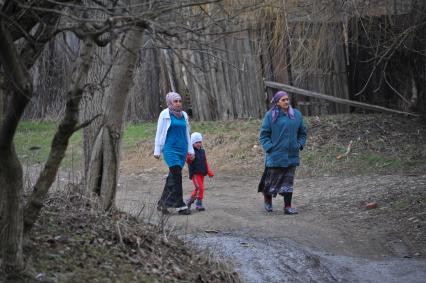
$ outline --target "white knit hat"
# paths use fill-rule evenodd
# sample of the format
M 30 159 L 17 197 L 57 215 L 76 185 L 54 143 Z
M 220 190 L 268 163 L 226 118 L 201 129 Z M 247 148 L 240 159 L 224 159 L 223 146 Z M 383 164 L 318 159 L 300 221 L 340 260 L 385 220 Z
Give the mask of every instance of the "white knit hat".
M 197 142 L 201 142 L 202 140 L 202 136 L 199 132 L 195 132 L 191 134 L 191 143 L 192 145 Z

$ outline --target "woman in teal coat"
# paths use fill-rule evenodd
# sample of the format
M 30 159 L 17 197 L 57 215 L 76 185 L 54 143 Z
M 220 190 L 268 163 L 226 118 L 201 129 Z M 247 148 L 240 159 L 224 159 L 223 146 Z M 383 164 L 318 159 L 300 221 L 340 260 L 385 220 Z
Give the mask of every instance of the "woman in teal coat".
M 266 211 L 272 212 L 272 197 L 276 197 L 278 193 L 284 197 L 284 214 L 298 214 L 297 210 L 291 206 L 293 190 L 295 170 L 300 162 L 299 157 L 299 153 L 303 148 L 305 144 L 307 136 L 307 131 L 300 111 L 291 107 L 288 93 L 279 90 L 274 96 L 272 100 L 273 107 L 265 114 L 260 131 L 259 140 L 265 152 L 265 169 L 258 190 L 264 194 L 264 206 Z

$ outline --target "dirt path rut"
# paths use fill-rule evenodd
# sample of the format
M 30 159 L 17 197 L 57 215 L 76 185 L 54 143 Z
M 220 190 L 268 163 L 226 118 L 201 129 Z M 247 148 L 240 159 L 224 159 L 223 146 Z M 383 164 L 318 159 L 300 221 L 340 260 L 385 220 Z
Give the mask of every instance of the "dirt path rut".
M 295 282 L 299 281 L 332 282 L 378 282 L 382 279 L 390 278 L 396 282 L 426 282 L 426 237 L 425 233 L 426 221 L 426 213 L 423 206 L 426 201 L 426 176 L 364 176 L 297 179 L 295 183 L 294 204 L 301 213 L 293 216 L 284 215 L 282 209 L 283 199 L 274 199 L 274 211 L 270 213 L 264 212 L 261 195 L 256 192 L 259 176 L 240 176 L 217 173 L 216 177 L 206 180 L 205 212 L 195 212 L 188 217 L 172 214 L 167 220 L 169 227 L 173 227 L 184 239 L 201 247 L 214 247 L 218 255 L 233 260 L 247 282 Z M 160 196 L 164 182 L 164 174 L 145 173 L 120 177 L 120 188 L 117 194 L 117 203 L 118 207 L 133 214 L 138 215 L 154 223 L 158 223 L 160 215 L 155 211 L 155 204 Z M 192 183 L 186 178 L 184 184 L 184 193 L 187 197 L 192 189 Z M 379 204 L 377 209 L 367 210 L 365 204 L 373 200 Z M 400 204 L 398 196 L 408 192 L 411 197 Z M 283 269 L 283 262 L 288 267 Z

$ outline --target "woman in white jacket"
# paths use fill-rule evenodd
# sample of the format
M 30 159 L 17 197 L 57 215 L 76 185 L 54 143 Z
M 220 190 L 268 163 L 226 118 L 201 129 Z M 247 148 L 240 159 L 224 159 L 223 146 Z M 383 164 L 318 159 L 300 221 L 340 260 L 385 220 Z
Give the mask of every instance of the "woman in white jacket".
M 194 156 L 194 151 L 190 141 L 190 129 L 187 112 L 182 111 L 182 100 L 180 94 L 173 92 L 169 92 L 166 96 L 166 100 L 168 108 L 161 112 L 158 120 L 157 129 L 155 140 L 154 157 L 159 159 L 162 152 L 165 161 L 169 169 L 169 173 L 167 177 L 165 186 L 161 197 L 156 208 L 164 213 L 170 212 L 166 208 L 176 208 L 179 214 L 189 215 L 190 211 L 183 200 L 182 181 L 182 170 L 188 153 L 193 160 Z

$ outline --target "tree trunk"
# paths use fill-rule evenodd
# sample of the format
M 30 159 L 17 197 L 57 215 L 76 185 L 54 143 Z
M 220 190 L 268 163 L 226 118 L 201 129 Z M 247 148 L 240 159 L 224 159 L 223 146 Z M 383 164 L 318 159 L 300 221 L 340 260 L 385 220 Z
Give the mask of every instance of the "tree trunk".
M 5 94 L 2 88 L 0 88 L 0 125 L 2 125 L 4 112 L 4 108 Z M 4 79 L 3 74 L 0 74 L 0 85 L 3 85 L 4 83 Z
M 65 106 L 67 98 L 67 92 L 70 87 L 73 69 L 75 65 L 75 56 L 70 53 L 78 54 L 79 42 L 81 41 L 73 34 L 64 32 L 63 36 L 57 37 L 53 40 L 49 42 L 37 61 L 31 70 L 34 86 L 34 95 L 31 102 L 26 109 L 24 114 L 23 119 L 48 119 L 56 121 L 60 120 L 63 116 L 65 111 Z M 64 45 L 68 47 L 72 52 L 64 52 Z
M 0 153 L 2 161 L 0 163 L 0 193 L 2 201 L 0 205 L 0 244 L 1 256 L 3 263 L 3 267 L 6 273 L 13 274 L 19 271 L 23 268 L 23 255 L 22 251 L 23 229 L 23 174 L 21 165 L 19 161 L 13 145 L 10 148 L 1 148 Z
M 96 47 L 95 50 L 96 55 L 89 74 L 87 83 L 90 87 L 87 89 L 88 93 L 82 100 L 81 111 L 80 115 L 82 120 L 88 120 L 93 118 L 93 116 L 106 113 L 106 88 L 111 85 L 111 78 L 110 69 L 113 63 L 112 61 L 113 53 L 109 45 L 107 48 Z M 83 130 L 84 167 L 86 174 L 90 167 L 90 163 L 91 155 L 98 133 L 104 122 L 104 119 L 98 119 Z
M 181 72 L 190 95 L 193 117 L 198 120 L 214 120 L 219 119 L 223 120 L 254 117 L 260 117 L 264 114 L 262 77 L 259 71 L 260 62 L 254 45 L 252 44 L 254 35 L 252 27 L 248 22 L 244 22 L 241 27 L 242 31 L 229 37 L 225 36 L 218 38 L 207 36 L 200 39 L 192 37 L 192 42 L 201 42 L 200 44 L 194 43 L 191 50 L 184 51 L 182 57 L 189 62 Z M 209 30 L 210 34 L 225 32 L 212 26 Z M 203 40 L 207 42 L 215 42 L 209 48 L 202 44 Z M 178 88 L 178 92 L 183 91 Z
M 161 110 L 160 105 L 160 92 L 161 94 L 160 86 L 161 80 L 160 73 L 161 75 L 160 58 L 160 51 L 154 48 L 153 39 L 149 34 L 145 33 L 143 39 L 143 45 L 144 47 L 141 52 L 141 57 L 138 61 L 138 67 L 135 72 L 134 85 L 130 94 L 126 121 L 153 121 L 157 119 Z
M 17 273 L 23 269 L 22 239 L 23 235 L 23 181 L 22 168 L 14 148 L 13 138 L 20 119 L 27 104 L 32 95 L 32 85 L 29 74 L 24 64 L 20 58 L 16 47 L 6 25 L 0 20 L 0 62 L 8 80 L 6 88 L 10 91 L 7 96 L 9 100 L 7 104 L 7 111 L 0 126 L 0 154 L 1 158 L 0 167 L 0 191 L 2 198 L 5 200 L 1 206 L 0 216 L 0 253 L 5 271 L 10 274 Z
M 111 85 L 107 92 L 107 107 L 104 122 L 98 130 L 91 152 L 88 166 L 86 168 L 86 189 L 87 193 L 100 196 L 102 205 L 104 209 L 109 209 L 114 205 L 117 183 L 120 154 L 120 146 L 128 95 L 133 84 L 133 75 L 137 61 L 139 49 L 141 45 L 143 36 L 143 32 L 134 30 L 128 32 L 122 44 L 126 48 L 122 48 L 123 52 L 119 58 L 119 62 L 116 62 L 112 68 L 112 76 Z
M 28 202 L 25 208 L 25 212 L 24 223 L 26 232 L 30 230 L 33 226 L 38 217 L 48 191 L 55 179 L 61 162 L 65 155 L 69 140 L 72 135 L 79 127 L 77 126 L 79 113 L 79 105 L 82 97 L 83 89 L 89 71 L 93 56 L 94 43 L 89 39 L 84 42 L 81 55 L 73 72 L 73 77 L 71 85 L 71 89 L 68 93 L 65 115 L 60 124 L 54 137 L 48 159 L 38 179 Z

